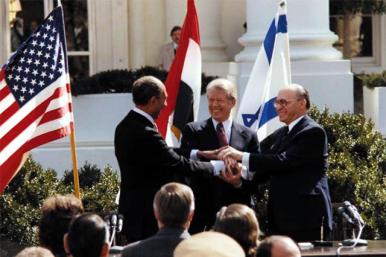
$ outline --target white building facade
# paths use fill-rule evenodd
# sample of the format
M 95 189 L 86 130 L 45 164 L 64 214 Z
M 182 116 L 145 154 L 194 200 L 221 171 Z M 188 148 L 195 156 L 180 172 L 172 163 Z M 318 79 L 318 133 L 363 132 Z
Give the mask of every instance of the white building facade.
M 90 75 L 106 70 L 139 68 L 145 65 L 156 66 L 161 45 L 170 41 L 169 32 L 174 25 L 182 25 L 186 10 L 186 0 L 62 0 L 65 10 L 65 18 L 68 13 L 69 20 L 65 21 L 67 31 L 73 31 L 74 38 L 68 37 L 70 65 L 78 68 L 79 76 Z M 292 81 L 304 85 L 310 92 L 312 102 L 321 108 L 328 107 L 332 112 L 354 111 L 353 73 L 370 72 L 380 72 L 386 69 L 386 16 L 370 16 L 371 53 L 348 60 L 342 59 L 342 53 L 334 47 L 340 39 L 330 28 L 329 0 L 287 0 L 288 18 L 288 27 L 290 42 Z M 199 18 L 203 64 L 203 70 L 206 74 L 227 77 L 235 81 L 239 88 L 239 99 L 241 96 L 260 45 L 276 12 L 279 0 L 196 0 L 196 6 Z M 132 104 L 129 94 L 84 96 L 74 97 L 74 109 L 78 147 L 78 158 L 81 166 L 85 160 L 102 167 L 108 163 L 118 170 L 114 155 L 113 138 L 115 127 L 127 112 Z M 0 0 L 0 63 L 4 64 L 12 52 L 14 34 L 12 22 L 18 11 L 24 13 L 24 26 L 32 26 L 33 21 L 38 21 L 47 15 L 57 2 L 54 0 Z M 33 151 L 33 157 L 46 167 L 54 168 L 60 173 L 65 169 L 71 168 L 68 139 L 63 139 L 39 148 Z M 200 119 L 206 118 L 208 115 L 205 96 L 201 100 Z M 87 30 L 85 39 L 80 43 L 82 28 Z M 338 24 L 335 33 L 341 34 Z M 358 31 L 357 42 L 361 35 Z M 37 12 L 41 16 L 33 17 Z M 247 30 L 242 26 L 247 23 Z M 106 117 L 101 116 L 104 112 Z

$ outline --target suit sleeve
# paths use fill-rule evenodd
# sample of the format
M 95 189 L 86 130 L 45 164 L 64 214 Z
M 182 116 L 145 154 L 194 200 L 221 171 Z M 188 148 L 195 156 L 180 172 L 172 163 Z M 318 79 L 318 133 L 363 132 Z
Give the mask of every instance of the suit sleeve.
M 323 129 L 319 127 L 313 127 L 313 128 L 300 132 L 296 135 L 294 137 L 287 147 L 287 148 L 277 154 L 250 154 L 249 167 L 251 171 L 255 171 L 259 173 L 287 173 L 291 171 L 296 171 L 297 167 L 309 166 L 311 167 L 315 165 L 320 166 L 327 157 L 327 140 L 326 135 Z
M 213 170 L 213 165 L 207 162 L 193 161 L 178 154 L 171 148 L 169 148 L 159 133 L 152 129 L 146 129 L 146 133 L 150 135 L 145 137 L 149 139 L 144 142 L 146 150 L 148 148 L 149 161 L 154 163 L 158 166 L 165 167 L 175 172 L 196 172 L 203 173 L 207 175 L 211 174 Z
M 197 144 L 198 140 L 195 137 L 195 135 L 194 130 L 192 126 L 188 124 L 189 125 L 186 125 L 182 131 L 181 146 L 182 149 L 186 149 L 190 150 L 195 149 L 199 149 L 199 147 Z

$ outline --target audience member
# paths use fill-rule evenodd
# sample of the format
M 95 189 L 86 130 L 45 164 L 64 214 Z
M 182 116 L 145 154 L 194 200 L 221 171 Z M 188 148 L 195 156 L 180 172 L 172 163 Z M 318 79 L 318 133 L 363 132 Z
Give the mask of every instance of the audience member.
M 132 95 L 135 106 L 118 125 L 116 129 L 114 141 L 115 145 L 115 153 L 119 164 L 121 175 L 121 180 L 119 204 L 119 212 L 123 214 L 125 219 L 123 226 L 123 234 L 127 237 L 128 243 L 133 242 L 147 238 L 152 235 L 157 231 L 157 227 L 152 210 L 152 204 L 154 196 L 157 191 L 163 185 L 174 180 L 176 174 L 195 173 L 199 173 L 205 176 L 211 176 L 220 172 L 224 167 L 224 163 L 220 161 L 203 162 L 191 160 L 182 156 L 178 153 L 184 154 L 188 157 L 190 153 L 183 152 L 183 149 L 173 149 L 168 146 L 160 134 L 154 121 L 158 116 L 161 110 L 166 104 L 167 93 L 164 84 L 157 78 L 150 76 L 146 76 L 135 81 L 132 90 Z
M 213 228 L 214 231 L 220 232 L 228 235 L 237 241 L 242 247 L 247 257 L 254 257 L 256 253 L 257 246 L 260 232 L 258 221 L 255 214 L 253 210 L 247 206 L 242 204 L 232 204 L 227 207 L 224 207 L 218 212 L 216 221 Z
M 195 152 L 198 150 L 213 150 L 224 146 L 229 145 L 241 151 L 259 153 L 259 143 L 255 132 L 232 120 L 231 115 L 232 109 L 236 106 L 237 96 L 235 84 L 226 79 L 220 78 L 210 82 L 206 89 L 208 104 L 208 110 L 211 117 L 203 121 L 193 122 L 186 125 L 182 132 L 181 147 L 192 150 L 191 154 L 191 158 L 196 159 L 206 160 L 205 156 L 201 156 L 202 151 Z M 214 223 L 217 211 L 222 207 L 233 203 L 250 204 L 250 192 L 241 188 L 237 188 L 225 182 L 218 177 L 205 177 L 193 174 L 187 178 L 187 183 L 192 189 L 196 198 L 196 205 L 195 218 L 190 229 L 191 233 L 201 232 L 205 230 L 209 230 Z
M 190 237 L 190 236 L 187 230 L 193 217 L 194 209 L 194 198 L 192 190 L 188 186 L 173 182 L 165 185 L 157 192 L 154 198 L 153 205 L 154 214 L 159 228 L 158 233 L 151 237 L 145 240 L 133 243 L 124 248 L 122 255 L 124 257 L 150 257 L 154 256 L 163 257 L 172 257 L 174 249 L 183 240 Z
M 268 203 L 268 223 L 270 235 L 286 235 L 299 242 L 304 241 L 321 240 L 321 226 L 324 232 L 324 240 L 329 239 L 332 229 L 332 207 L 327 177 L 326 173 L 327 169 L 328 146 L 326 132 L 320 125 L 306 114 L 311 105 L 308 91 L 300 85 L 294 84 L 285 87 L 279 91 L 274 103 L 275 108 L 279 118 L 286 126 L 279 128 L 261 142 L 261 154 L 242 152 L 229 146 L 219 154 L 219 158 L 231 157 L 243 163 L 254 174 L 254 187 L 263 180 L 269 180 L 270 184 Z M 240 178 L 231 182 L 240 185 Z
M 245 257 L 245 253 L 239 244 L 233 239 L 225 234 L 211 231 L 207 231 L 193 235 L 192 237 L 185 240 L 180 243 L 177 247 L 174 252 L 174 257 Z
M 256 257 L 301 257 L 301 254 L 299 248 L 295 242 L 290 238 L 285 236 L 270 236 L 262 241 L 259 246 L 257 250 Z
M 158 64 L 160 68 L 162 68 L 167 71 L 169 70 L 175 56 L 178 45 L 180 39 L 181 31 L 181 27 L 179 26 L 174 26 L 170 32 L 170 35 L 172 42 L 163 45 L 160 51 Z
M 27 247 L 18 253 L 15 257 L 54 257 L 53 253 L 47 249 L 42 247 Z
M 66 251 L 67 255 L 71 255 L 73 257 L 104 257 L 108 256 L 109 250 L 109 234 L 107 226 L 103 219 L 98 216 L 98 215 L 90 213 L 86 213 L 77 217 L 72 221 L 67 234 L 65 234 L 63 241 L 64 247 Z
M 73 217 L 80 214 L 84 212 L 83 206 L 81 201 L 73 195 L 56 195 L 46 199 L 43 203 L 41 210 L 42 212 L 42 217 L 40 221 L 39 228 L 39 238 L 41 245 L 50 249 L 55 256 L 65 256 L 65 252 L 63 246 L 63 236 L 68 230 L 69 225 Z

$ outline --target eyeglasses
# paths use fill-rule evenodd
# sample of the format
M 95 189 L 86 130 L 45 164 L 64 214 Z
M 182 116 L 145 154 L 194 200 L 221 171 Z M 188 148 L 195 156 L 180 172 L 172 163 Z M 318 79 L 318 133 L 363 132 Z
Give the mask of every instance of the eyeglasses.
M 285 107 L 287 107 L 290 103 L 301 100 L 302 99 L 294 99 L 290 100 L 282 99 L 276 99 L 274 102 L 274 107 L 276 107 L 276 108 L 280 106 Z

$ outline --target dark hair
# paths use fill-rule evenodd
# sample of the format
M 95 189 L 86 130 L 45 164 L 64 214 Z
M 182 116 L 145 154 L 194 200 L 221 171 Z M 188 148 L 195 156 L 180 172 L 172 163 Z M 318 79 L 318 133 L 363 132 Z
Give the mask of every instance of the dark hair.
M 179 26 L 175 26 L 171 29 L 170 34 L 171 37 L 172 35 L 175 31 L 181 30 L 181 27 Z
M 48 198 L 44 201 L 41 209 L 42 213 L 42 217 L 39 224 L 39 238 L 41 245 L 42 245 L 48 248 L 56 255 L 64 255 L 65 253 L 63 246 L 63 236 L 68 230 L 69 225 L 73 217 L 79 214 L 83 213 L 84 209 L 81 201 L 73 195 L 55 195 Z
M 135 81 L 132 88 L 132 92 L 133 102 L 137 105 L 146 105 L 153 96 L 159 98 L 162 92 L 163 83 L 158 79 L 152 76 L 145 76 L 140 78 Z
M 242 204 L 232 204 L 227 207 L 223 207 L 218 213 L 213 229 L 215 231 L 221 232 L 228 235 L 237 241 L 242 247 L 247 257 L 248 256 L 255 256 L 259 235 L 260 231 L 258 222 L 255 214 L 253 210 L 247 206 Z
M 81 215 L 74 219 L 70 226 L 68 233 L 68 246 L 70 253 L 73 257 L 100 257 L 103 245 L 103 244 L 108 242 L 108 231 L 106 225 L 102 218 L 95 214 L 90 213 L 86 213 Z
M 160 220 L 165 226 L 172 227 L 181 227 L 187 222 L 189 215 L 194 209 L 194 198 L 192 190 L 187 186 L 176 182 L 172 182 L 164 185 L 160 189 L 155 195 L 153 203 L 154 210 L 156 211 Z

